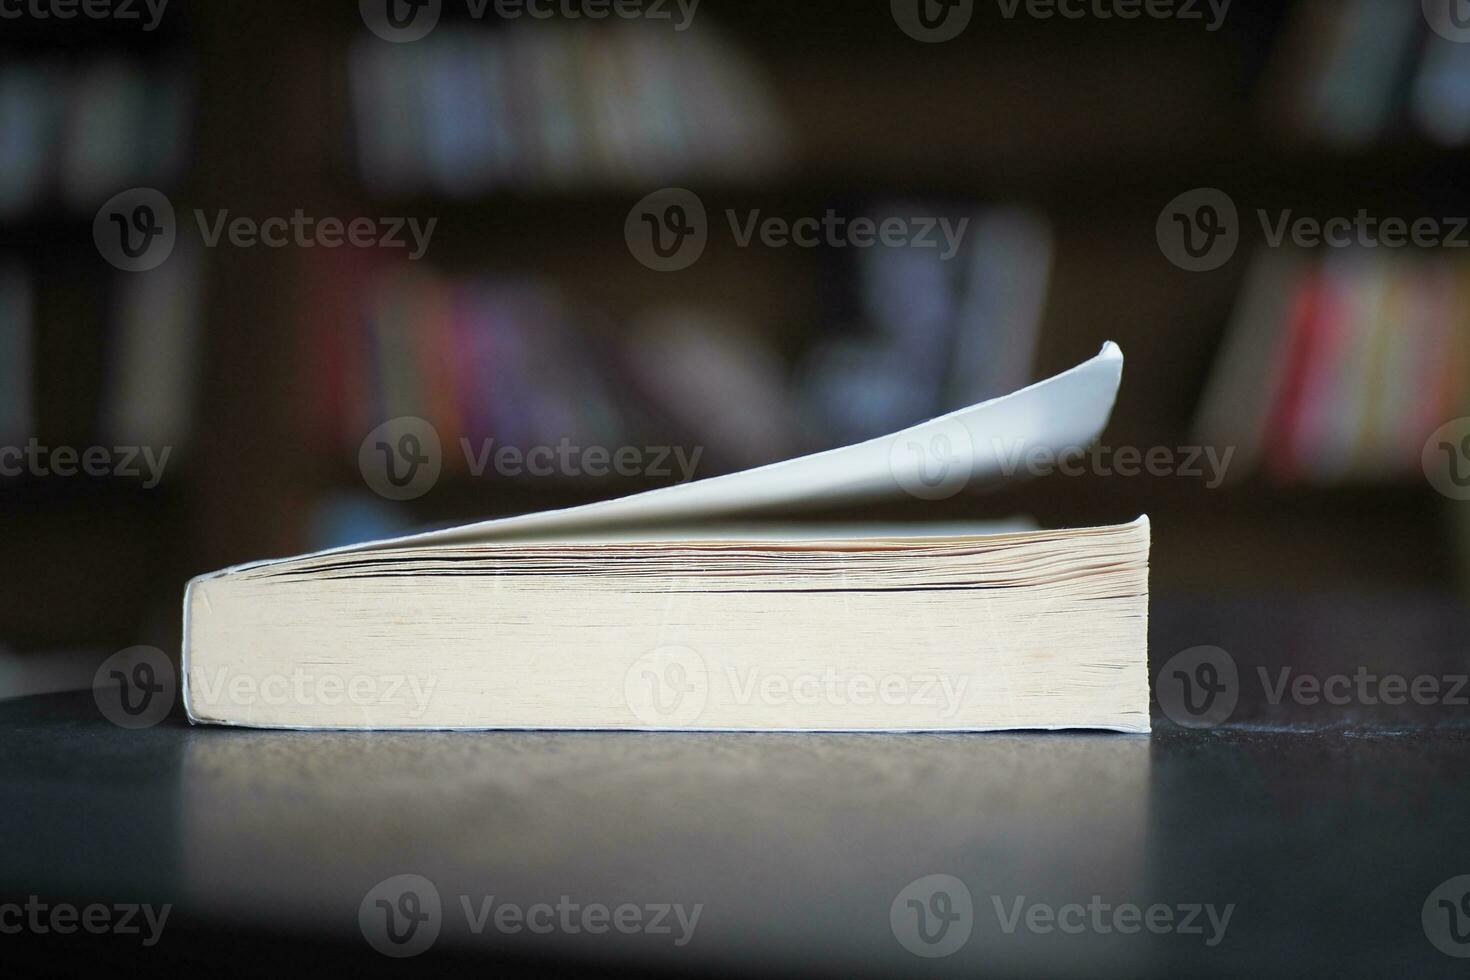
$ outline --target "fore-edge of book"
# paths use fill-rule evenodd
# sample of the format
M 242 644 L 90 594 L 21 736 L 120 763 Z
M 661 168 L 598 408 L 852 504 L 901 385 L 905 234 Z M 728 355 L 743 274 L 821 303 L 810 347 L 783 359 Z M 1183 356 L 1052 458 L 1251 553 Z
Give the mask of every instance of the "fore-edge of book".
M 1011 475 L 1037 450 L 1057 455 L 1090 447 L 1105 428 L 1121 381 L 1123 352 L 1110 341 L 1091 360 L 1033 385 L 881 437 L 740 472 L 585 505 L 494 520 L 321 551 L 306 555 L 241 564 L 194 578 L 186 587 L 183 606 L 182 688 L 190 722 L 288 728 L 379 727 L 481 730 L 497 728 L 755 730 L 989 730 L 1015 728 L 1101 728 L 1131 732 L 1149 731 L 1146 641 L 1148 518 L 1114 528 L 966 535 L 951 527 L 939 533 L 889 530 L 847 539 L 828 532 L 776 540 L 740 523 L 742 517 L 814 506 L 912 496 L 919 502 L 951 496 L 964 488 L 996 483 Z M 424 724 L 336 723 L 336 714 L 323 721 L 242 720 L 203 710 L 190 688 L 197 658 L 196 602 L 212 614 L 207 590 L 219 579 L 290 578 L 299 569 L 331 569 L 348 556 L 357 561 L 431 564 L 435 556 L 514 549 L 569 549 L 581 555 L 592 549 L 645 549 L 672 541 L 720 555 L 740 542 L 773 550 L 821 547 L 822 553 L 929 547 L 947 559 L 1010 548 L 1030 555 L 1057 543 L 1062 536 L 1102 543 L 1088 547 L 1132 549 L 1141 617 L 1129 612 L 1116 642 L 1127 648 L 1129 681 L 1099 715 L 1059 716 L 1050 721 L 1042 707 L 1013 708 L 1014 725 L 990 709 L 983 723 L 933 726 L 909 721 L 848 727 L 840 714 L 808 725 L 798 716 L 778 713 L 770 724 L 722 724 L 718 710 L 712 723 L 646 725 L 609 721 L 593 709 L 590 724 L 569 723 L 553 711 L 544 725 L 520 715 L 505 724 L 455 723 L 441 717 Z M 1032 681 L 1032 693 L 1048 688 L 1043 677 Z M 1107 565 L 1110 553 L 1092 560 Z

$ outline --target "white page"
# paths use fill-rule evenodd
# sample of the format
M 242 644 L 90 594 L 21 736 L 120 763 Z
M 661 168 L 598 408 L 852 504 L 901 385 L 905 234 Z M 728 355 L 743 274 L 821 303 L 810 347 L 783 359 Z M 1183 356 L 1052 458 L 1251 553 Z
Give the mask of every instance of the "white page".
M 1065 372 L 1021 390 L 915 425 L 892 435 L 731 474 L 658 489 L 598 503 L 483 522 L 340 549 L 344 551 L 454 543 L 467 544 L 551 537 L 565 532 L 606 533 L 628 525 L 688 524 L 757 510 L 828 505 L 911 495 L 921 501 L 952 496 L 969 487 L 995 482 L 1024 462 L 1026 452 L 1042 447 L 1053 453 L 1090 445 L 1104 430 L 1119 388 L 1124 355 L 1109 341 L 1095 357 Z

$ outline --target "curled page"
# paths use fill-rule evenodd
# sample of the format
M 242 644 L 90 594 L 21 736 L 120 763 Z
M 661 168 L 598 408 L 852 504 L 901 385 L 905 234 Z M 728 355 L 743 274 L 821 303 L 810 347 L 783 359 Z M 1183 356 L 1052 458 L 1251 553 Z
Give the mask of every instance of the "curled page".
M 1038 447 L 1056 453 L 1092 444 L 1107 424 L 1121 380 L 1123 356 L 1117 344 L 1106 342 L 1097 356 L 1050 379 L 876 439 L 739 472 L 581 506 L 500 519 L 355 546 L 341 550 L 507 541 L 554 537 L 565 533 L 606 534 L 624 527 L 683 525 L 756 511 L 829 505 L 908 496 L 932 500 L 950 497 L 964 488 L 994 482 L 1013 472 L 1017 461 Z
M 735 473 L 569 508 L 533 513 L 331 549 L 317 554 L 348 553 L 380 549 L 554 539 L 561 536 L 612 536 L 623 529 L 651 529 L 684 526 L 765 510 L 813 507 L 908 496 L 931 500 L 948 498 L 966 487 L 994 482 L 1010 474 L 1026 453 L 1042 448 L 1056 454 L 1091 444 L 1105 428 L 1120 385 L 1123 360 L 1121 349 L 1109 340 L 1095 357 L 1055 376 L 1016 391 L 871 440 Z M 205 578 L 270 562 L 254 562 L 199 577 Z

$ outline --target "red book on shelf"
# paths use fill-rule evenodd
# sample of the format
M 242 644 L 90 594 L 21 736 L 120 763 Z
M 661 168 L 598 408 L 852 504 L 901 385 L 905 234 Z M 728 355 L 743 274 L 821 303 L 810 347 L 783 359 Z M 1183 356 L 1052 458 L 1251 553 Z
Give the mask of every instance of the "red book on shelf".
M 1285 356 L 1286 362 L 1270 416 L 1264 458 L 1265 471 L 1273 478 L 1285 482 L 1293 480 L 1300 473 L 1299 461 L 1310 448 L 1297 444 L 1300 433 L 1299 421 L 1307 392 L 1307 383 L 1314 358 L 1319 355 L 1323 326 L 1332 316 L 1330 287 L 1321 269 L 1315 268 L 1305 274 L 1296 288 L 1289 307 L 1286 328 L 1289 336 Z
M 298 332 L 309 349 L 301 361 L 305 367 L 301 395 L 304 402 L 302 416 L 306 443 L 320 450 L 330 449 L 345 440 L 347 369 L 345 331 L 356 321 L 352 258 L 340 251 L 315 250 L 303 263 L 304 275 L 298 284 L 296 301 Z

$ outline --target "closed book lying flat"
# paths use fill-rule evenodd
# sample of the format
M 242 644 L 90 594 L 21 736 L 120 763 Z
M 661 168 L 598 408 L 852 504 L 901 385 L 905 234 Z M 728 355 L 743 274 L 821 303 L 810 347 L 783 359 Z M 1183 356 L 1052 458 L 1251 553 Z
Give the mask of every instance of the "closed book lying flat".
M 917 505 L 1013 474 L 1023 462 L 1083 450 L 1106 424 L 1121 376 L 1122 352 L 1109 343 L 1096 358 L 1046 381 L 883 438 L 747 471 L 571 509 L 516 517 L 224 570 L 192 580 L 184 597 L 184 700 L 191 722 L 264 727 L 394 729 L 670 729 L 780 731 L 960 731 L 1079 728 L 1148 732 L 1147 625 L 1149 528 L 1146 517 L 1119 526 L 1051 531 L 975 526 L 768 525 L 752 516 L 802 506 L 910 495 Z

